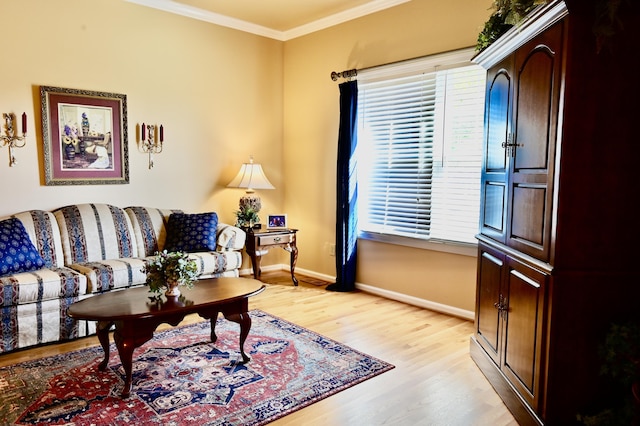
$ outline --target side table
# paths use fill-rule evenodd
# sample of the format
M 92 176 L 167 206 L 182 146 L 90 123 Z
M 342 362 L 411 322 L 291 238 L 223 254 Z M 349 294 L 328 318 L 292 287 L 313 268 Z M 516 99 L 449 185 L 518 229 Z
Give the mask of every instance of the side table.
M 250 229 L 247 233 L 246 245 L 245 249 L 251 259 L 254 278 L 258 279 L 261 273 L 260 264 L 261 257 L 267 253 L 270 248 L 279 247 L 290 253 L 290 267 L 292 280 L 295 286 L 299 285 L 294 273 L 298 255 L 298 250 L 296 244 L 296 239 L 297 229 L 280 229 L 276 230 L 262 229 Z

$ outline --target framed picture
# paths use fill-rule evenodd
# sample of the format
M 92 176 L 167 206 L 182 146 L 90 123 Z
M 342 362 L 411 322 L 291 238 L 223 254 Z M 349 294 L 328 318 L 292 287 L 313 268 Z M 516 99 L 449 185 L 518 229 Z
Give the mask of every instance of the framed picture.
M 287 218 L 287 214 L 274 214 L 268 215 L 267 224 L 267 229 L 285 229 L 288 227 Z
M 126 95 L 120 94 L 42 86 L 40 90 L 42 114 L 42 128 L 44 144 L 44 169 L 46 185 L 125 184 L 129 183 Z

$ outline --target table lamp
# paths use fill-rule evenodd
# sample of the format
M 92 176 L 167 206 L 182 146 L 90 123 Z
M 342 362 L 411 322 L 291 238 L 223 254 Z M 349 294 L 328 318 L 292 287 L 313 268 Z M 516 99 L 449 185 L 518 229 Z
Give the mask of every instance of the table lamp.
M 246 195 L 239 199 L 239 210 L 235 212 L 237 219 L 236 226 L 243 228 L 252 228 L 258 224 L 260 220 L 258 214 L 261 208 L 261 202 L 260 198 L 255 192 L 256 189 L 275 189 L 265 175 L 261 165 L 253 162 L 253 156 L 250 156 L 249 163 L 243 163 L 237 175 L 227 186 L 230 188 L 242 188 L 246 190 Z

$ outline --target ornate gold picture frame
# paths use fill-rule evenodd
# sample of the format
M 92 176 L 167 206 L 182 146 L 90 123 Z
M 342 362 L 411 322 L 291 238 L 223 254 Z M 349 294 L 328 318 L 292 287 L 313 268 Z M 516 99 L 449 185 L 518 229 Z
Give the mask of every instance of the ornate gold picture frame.
M 126 95 L 120 94 L 62 88 L 57 87 L 41 86 L 42 128 L 44 144 L 44 168 L 46 185 L 128 184 L 129 180 Z

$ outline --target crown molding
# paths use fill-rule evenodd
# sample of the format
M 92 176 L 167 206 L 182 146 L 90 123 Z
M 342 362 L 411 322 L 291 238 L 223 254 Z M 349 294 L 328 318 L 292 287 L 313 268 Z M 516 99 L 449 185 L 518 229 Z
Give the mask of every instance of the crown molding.
M 383 10 L 411 1 L 412 0 L 374 0 L 368 3 L 289 30 L 281 31 L 227 16 L 208 11 L 171 0 L 125 0 L 125 1 L 183 16 L 250 33 L 281 41 L 285 41 L 299 37 Z
M 352 20 L 409 2 L 410 0 L 375 0 L 368 3 L 318 20 L 283 32 L 283 39 L 284 41 L 296 38 Z

